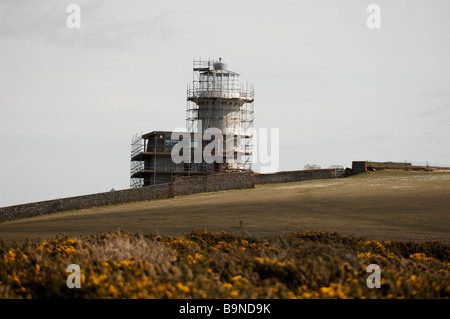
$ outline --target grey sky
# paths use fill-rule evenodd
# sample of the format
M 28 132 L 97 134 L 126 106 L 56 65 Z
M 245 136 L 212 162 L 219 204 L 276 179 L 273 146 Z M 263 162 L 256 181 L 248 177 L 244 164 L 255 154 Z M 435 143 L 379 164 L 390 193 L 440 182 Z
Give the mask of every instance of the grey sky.
M 172 129 L 185 126 L 186 87 L 192 78 L 192 59 L 202 57 L 215 59 L 219 57 L 255 87 L 255 128 L 280 128 L 280 170 L 302 169 L 305 164 L 314 163 L 326 167 L 333 164 L 351 165 L 352 160 L 408 161 L 450 164 L 450 43 L 450 2 L 445 0 L 347 1 L 321 0 L 301 1 L 119 1 L 62 1 L 58 0 L 24 1 L 1 0 L 0 12 L 0 206 L 127 188 L 129 184 L 130 141 L 133 133 Z M 382 29 L 368 29 L 366 8 L 371 2 L 381 5 Z M 81 5 L 81 29 L 68 29 L 66 8 L 71 2 Z

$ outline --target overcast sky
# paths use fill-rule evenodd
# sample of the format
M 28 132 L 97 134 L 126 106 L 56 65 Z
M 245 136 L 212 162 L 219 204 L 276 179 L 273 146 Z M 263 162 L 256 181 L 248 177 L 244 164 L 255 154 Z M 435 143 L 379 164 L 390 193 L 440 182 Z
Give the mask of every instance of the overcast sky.
M 323 166 L 341 164 L 350 167 L 352 160 L 407 161 L 450 165 L 450 1 L 379 0 L 239 1 L 151 1 L 1 0 L 0 6 L 0 207 L 16 204 L 129 188 L 130 141 L 134 133 L 185 127 L 186 88 L 192 77 L 192 60 L 199 57 L 215 59 L 219 57 L 255 87 L 255 128 L 280 128 L 280 170 L 302 169 L 307 162 Z M 381 8 L 381 29 L 368 29 L 366 6 L 376 2 Z M 81 7 L 81 29 L 68 29 L 66 7 L 73 2 Z

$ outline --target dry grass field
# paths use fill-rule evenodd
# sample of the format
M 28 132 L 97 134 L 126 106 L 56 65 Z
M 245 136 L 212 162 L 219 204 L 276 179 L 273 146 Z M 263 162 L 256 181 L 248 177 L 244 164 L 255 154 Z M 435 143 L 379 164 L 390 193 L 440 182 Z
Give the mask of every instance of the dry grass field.
M 450 224 L 450 173 L 385 171 L 365 174 L 343 179 L 321 180 L 281 184 L 259 185 L 254 189 L 238 190 L 178 197 L 173 199 L 144 202 L 61 213 L 0 223 L 0 235 L 5 241 L 0 241 L 0 298 L 192 298 L 196 299 L 227 298 L 307 299 L 332 298 L 450 298 Z M 376 263 L 382 268 L 381 289 L 367 288 L 367 265 Z M 80 289 L 68 289 L 66 266 L 74 263 L 81 267 Z
M 305 231 L 318 230 L 331 232 L 335 231 L 345 235 L 362 236 L 376 240 L 408 240 L 423 241 L 432 239 L 450 242 L 450 173 L 437 173 L 394 171 L 367 172 L 366 173 L 344 179 L 318 180 L 279 184 L 258 185 L 253 189 L 227 191 L 178 197 L 171 199 L 151 201 L 60 213 L 0 223 L 0 237 L 7 242 L 17 241 L 22 243 L 26 238 L 39 239 L 50 239 L 60 232 L 72 237 L 85 236 L 102 232 L 113 232 L 119 230 L 135 233 L 178 236 L 195 230 L 206 229 L 246 235 L 267 237 Z

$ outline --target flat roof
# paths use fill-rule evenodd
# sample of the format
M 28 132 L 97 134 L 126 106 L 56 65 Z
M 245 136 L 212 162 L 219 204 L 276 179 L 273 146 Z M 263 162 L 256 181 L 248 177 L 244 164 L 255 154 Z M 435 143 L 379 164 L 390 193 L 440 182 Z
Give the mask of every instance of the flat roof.
M 142 135 L 143 140 L 144 139 L 147 139 L 153 137 L 157 135 L 162 135 L 175 133 L 184 134 L 190 134 L 192 135 L 197 133 L 182 131 L 153 131 Z M 252 136 L 248 134 L 239 134 L 239 136 L 246 138 L 250 138 Z M 223 136 L 226 136 L 226 134 L 223 134 Z
M 142 135 L 142 138 L 152 137 L 158 135 L 172 134 L 174 132 L 172 131 L 153 131 Z M 190 134 L 188 133 L 190 132 L 180 131 L 180 132 L 176 131 L 176 133 Z

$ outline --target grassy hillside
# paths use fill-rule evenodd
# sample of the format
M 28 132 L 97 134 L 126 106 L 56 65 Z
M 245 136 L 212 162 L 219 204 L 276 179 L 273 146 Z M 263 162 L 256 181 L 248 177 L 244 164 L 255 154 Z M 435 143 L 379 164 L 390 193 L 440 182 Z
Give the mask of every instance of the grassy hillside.
M 370 172 L 343 179 L 318 180 L 281 184 L 258 185 L 255 189 L 238 190 L 178 197 L 173 199 L 151 201 L 54 214 L 26 219 L 0 223 L 0 237 L 9 242 L 16 240 L 22 243 L 26 238 L 49 239 L 61 232 L 73 237 L 103 232 L 125 231 L 177 236 L 195 230 L 204 229 L 256 236 L 273 236 L 311 230 L 334 231 L 347 235 L 362 236 L 377 240 L 411 240 L 422 241 L 432 239 L 450 242 L 450 173 L 405 172 L 401 171 L 384 171 L 374 173 Z

